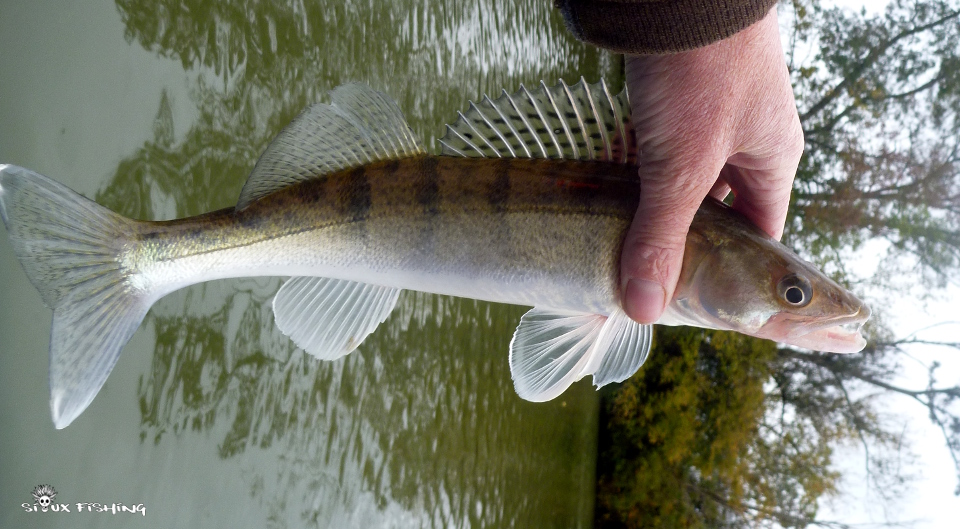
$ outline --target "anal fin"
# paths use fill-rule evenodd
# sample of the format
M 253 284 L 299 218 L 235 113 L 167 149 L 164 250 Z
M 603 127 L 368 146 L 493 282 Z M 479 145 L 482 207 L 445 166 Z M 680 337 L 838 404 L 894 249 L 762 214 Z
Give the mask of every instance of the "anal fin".
M 350 281 L 316 277 L 293 277 L 278 290 L 273 302 L 276 323 L 279 329 L 305 351 L 323 360 L 335 360 L 351 352 L 388 317 L 395 306 L 401 290 L 392 288 Z

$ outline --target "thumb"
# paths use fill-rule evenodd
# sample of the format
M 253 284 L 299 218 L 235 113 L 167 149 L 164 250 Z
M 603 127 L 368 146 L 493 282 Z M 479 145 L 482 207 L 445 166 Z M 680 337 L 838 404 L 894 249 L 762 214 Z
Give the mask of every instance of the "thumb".
M 621 292 L 623 309 L 628 316 L 639 323 L 653 323 L 660 318 L 668 302 L 673 296 L 682 267 L 684 250 L 688 229 L 704 197 L 710 192 L 721 167 L 703 167 L 686 174 L 686 178 L 664 177 L 668 173 L 649 166 L 640 170 L 641 195 L 636 214 L 625 238 L 621 258 Z

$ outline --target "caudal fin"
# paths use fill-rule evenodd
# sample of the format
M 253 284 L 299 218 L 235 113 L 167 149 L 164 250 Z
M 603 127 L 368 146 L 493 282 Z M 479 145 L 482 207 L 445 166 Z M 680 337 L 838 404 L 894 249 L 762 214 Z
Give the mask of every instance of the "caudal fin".
M 45 303 L 54 310 L 50 344 L 50 363 L 49 378 L 53 421 L 58 429 L 66 427 L 91 403 L 112 370 L 122 349 L 140 324 L 151 303 L 148 293 L 139 290 L 129 281 L 132 271 L 124 265 L 124 257 L 134 244 L 135 223 L 83 197 L 64 186 L 37 173 L 13 165 L 0 165 L 0 211 L 15 252 L 30 280 L 40 293 Z

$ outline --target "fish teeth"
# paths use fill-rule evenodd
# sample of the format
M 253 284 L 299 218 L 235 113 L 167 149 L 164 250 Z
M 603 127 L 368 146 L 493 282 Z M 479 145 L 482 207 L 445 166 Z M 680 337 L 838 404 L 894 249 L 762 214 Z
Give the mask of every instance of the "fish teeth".
M 850 323 L 841 324 L 840 327 L 844 330 L 852 333 L 859 332 L 863 325 L 863 322 L 848 322 Z

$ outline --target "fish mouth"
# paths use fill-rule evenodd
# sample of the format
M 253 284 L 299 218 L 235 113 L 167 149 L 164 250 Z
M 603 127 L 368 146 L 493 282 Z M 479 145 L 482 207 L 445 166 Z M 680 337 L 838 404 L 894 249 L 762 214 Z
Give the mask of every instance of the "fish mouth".
M 825 352 L 846 354 L 860 352 L 866 345 L 866 340 L 861 333 L 862 327 L 869 318 L 871 310 L 865 305 L 861 305 L 854 314 L 843 316 L 814 324 L 802 324 L 789 317 L 779 318 L 775 315 L 772 319 L 774 335 L 777 329 L 788 331 L 773 339 L 780 342 L 795 346 L 813 350 Z

